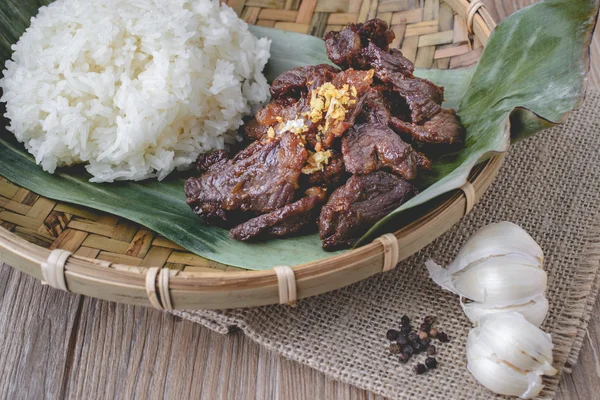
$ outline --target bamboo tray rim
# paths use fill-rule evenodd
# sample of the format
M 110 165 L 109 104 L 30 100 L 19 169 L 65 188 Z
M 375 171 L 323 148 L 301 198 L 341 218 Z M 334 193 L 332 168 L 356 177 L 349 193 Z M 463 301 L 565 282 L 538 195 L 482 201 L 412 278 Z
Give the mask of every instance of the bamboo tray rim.
M 68 291 L 123 303 L 173 309 L 247 307 L 278 303 L 282 300 L 279 288 L 282 283 L 274 269 L 255 271 L 213 272 L 191 272 L 161 269 L 166 272 L 166 289 L 156 284 L 156 273 L 148 280 L 149 274 L 159 268 L 130 266 L 70 254 L 64 265 L 64 277 Z M 332 257 L 291 267 L 295 280 L 294 285 L 299 299 L 327 292 L 361 280 L 380 272 L 386 261 L 384 256 L 385 246 L 376 240 L 368 244 Z M 471 202 L 460 189 L 438 197 L 441 203 L 393 233 L 400 246 L 398 261 L 405 259 L 425 246 L 446 231 L 467 213 Z M 52 251 L 29 242 L 0 227 L 0 260 L 38 279 L 43 280 L 42 269 Z M 484 46 L 495 24 L 481 0 L 475 0 L 471 3 L 465 0 L 444 0 L 458 15 L 471 23 L 468 28 Z M 473 168 L 469 178 L 475 192 L 474 203 L 480 198 L 497 174 L 505 158 L 504 152 Z M 432 234 L 427 229 L 437 225 L 440 229 Z

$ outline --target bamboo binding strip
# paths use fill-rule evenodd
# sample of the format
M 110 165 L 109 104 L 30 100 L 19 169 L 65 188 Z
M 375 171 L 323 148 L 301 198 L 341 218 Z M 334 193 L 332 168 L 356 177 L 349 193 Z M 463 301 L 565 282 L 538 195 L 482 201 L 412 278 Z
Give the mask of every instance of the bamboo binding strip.
M 199 257 L 141 226 L 105 213 L 44 198 L 0 178 L 0 260 L 59 289 L 128 304 L 152 306 L 161 309 L 223 308 L 246 307 L 270 304 L 294 304 L 297 300 L 337 289 L 390 269 L 428 244 L 468 213 L 495 177 L 504 159 L 504 154 L 476 167 L 470 175 L 468 184 L 408 214 L 397 232 L 384 235 L 365 246 L 316 262 L 261 271 L 246 271 Z M 362 22 L 377 17 L 389 23 L 397 37 L 391 46 L 398 48 L 420 68 L 458 68 L 473 65 L 477 60 L 495 24 L 480 0 L 422 0 L 418 1 L 336 0 L 227 0 L 228 4 L 248 23 L 322 36 L 329 30 L 338 30 L 348 23 Z

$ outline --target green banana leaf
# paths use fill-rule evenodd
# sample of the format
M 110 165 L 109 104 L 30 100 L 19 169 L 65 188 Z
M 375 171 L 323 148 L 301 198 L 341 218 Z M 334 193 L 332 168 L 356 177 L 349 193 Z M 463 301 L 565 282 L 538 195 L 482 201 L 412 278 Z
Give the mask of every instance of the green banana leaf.
M 375 235 L 395 229 L 400 214 L 462 185 L 474 165 L 496 153 L 506 151 L 512 140 L 523 139 L 542 129 L 564 121 L 569 111 L 577 107 L 583 98 L 585 78 L 589 61 L 589 43 L 598 10 L 598 2 L 587 0 L 547 0 L 515 13 L 504 21 L 493 33 L 476 68 L 461 70 L 421 70 L 416 73 L 446 88 L 446 106 L 456 108 L 467 130 L 466 148 L 454 154 L 435 160 L 433 172 L 419 182 L 421 193 L 374 226 L 360 243 L 364 243 Z M 110 184 L 93 184 L 88 182 L 89 176 L 82 168 L 59 169 L 54 175 L 44 172 L 10 133 L 3 129 L 0 133 L 0 175 L 19 185 L 47 197 L 93 208 L 124 217 L 146 226 L 199 255 L 219 262 L 248 269 L 266 269 L 278 265 L 294 265 L 326 258 L 333 255 L 322 250 L 317 234 L 248 244 L 230 239 L 226 230 L 203 225 L 184 202 L 183 185 L 187 175 L 178 173 L 164 181 L 122 182 Z M 322 39 L 268 28 L 250 27 L 254 35 L 272 39 L 272 55 L 265 73 L 270 80 L 285 70 L 300 65 L 328 62 Z M 48 2 L 31 0 L 4 0 L 0 5 L 0 60 L 2 64 L 11 56 L 10 44 L 16 42 L 39 7 Z

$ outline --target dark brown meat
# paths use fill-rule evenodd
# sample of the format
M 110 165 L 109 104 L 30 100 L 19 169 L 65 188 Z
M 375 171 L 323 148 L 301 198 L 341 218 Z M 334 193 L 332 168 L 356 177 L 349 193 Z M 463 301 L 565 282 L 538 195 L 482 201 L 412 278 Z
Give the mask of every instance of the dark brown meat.
M 314 149 L 318 142 L 323 150 L 331 147 L 335 138 L 342 136 L 345 131 L 354 124 L 355 119 L 360 112 L 364 95 L 371 85 L 373 77 L 373 71 L 357 71 L 350 69 L 334 74 L 326 69 L 320 69 L 308 78 L 308 92 L 296 100 L 290 101 L 286 98 L 281 98 L 271 102 L 259 110 L 256 114 L 256 119 L 259 124 L 267 127 L 272 126 L 277 134 L 281 134 L 280 123 L 299 119 L 303 119 L 306 129 L 302 134 Z M 320 87 L 326 82 L 330 82 L 335 88 L 341 89 L 348 84 L 348 91 L 353 87 L 356 91 L 356 97 L 352 98 L 352 102 L 343 105 L 345 115 L 344 119 L 334 119 L 335 113 L 326 120 L 324 118 L 329 110 L 323 109 L 316 119 L 306 116 L 311 110 L 311 102 L 312 92 Z
M 308 174 L 301 174 L 301 186 L 306 187 L 316 186 L 325 187 L 329 189 L 337 188 L 343 182 L 346 177 L 346 173 L 342 157 L 340 153 L 334 150 L 330 150 L 332 154 L 328 164 L 324 166 L 323 170 Z
M 375 223 L 415 195 L 417 191 L 413 185 L 397 176 L 383 171 L 377 171 L 367 175 L 356 175 L 351 177 L 344 186 L 337 189 L 331 196 L 329 200 L 322 208 L 319 220 L 319 232 L 325 250 L 334 250 L 340 248 L 353 246 L 360 237 Z
M 207 171 L 198 178 L 191 178 L 186 182 L 185 189 L 188 203 L 195 213 L 208 222 L 218 223 L 220 219 L 227 222 L 229 212 L 238 210 L 259 213 L 274 211 L 293 201 L 301 170 L 307 159 L 306 151 L 297 137 L 292 134 L 285 134 L 278 138 L 254 142 L 228 162 L 221 161 L 209 167 Z
M 331 83 L 338 89 L 342 89 L 346 85 L 355 88 L 357 95 L 354 103 L 345 105 L 346 112 L 344 120 L 338 120 L 331 118 L 325 121 L 325 129 L 318 134 L 317 142 L 321 143 L 323 149 L 330 149 L 336 137 L 340 137 L 351 127 L 353 126 L 356 118 L 360 113 L 365 94 L 369 90 L 373 77 L 373 71 L 357 71 L 349 69 L 336 74 Z M 308 134 L 307 138 L 311 138 Z M 309 139 L 309 143 L 313 144 Z
M 324 37 L 325 41 L 328 58 L 337 65 L 343 69 L 348 68 L 351 64 L 351 62 L 356 56 L 362 47 L 361 38 L 359 34 L 359 24 L 350 24 L 338 32 L 332 31 L 328 32 Z
M 394 32 L 388 29 L 388 24 L 384 21 L 380 19 L 372 19 L 360 25 L 358 33 L 361 38 L 362 46 L 365 47 L 371 42 L 378 46 L 380 48 L 387 52 L 389 48 L 389 44 L 394 40 L 395 36 Z
M 282 121 L 293 120 L 309 109 L 309 105 L 307 101 L 306 97 L 301 97 L 298 101 L 276 100 L 269 103 L 257 111 L 256 115 L 256 119 L 259 124 L 266 127 L 274 126 L 275 125 Z
M 368 46 L 371 42 L 380 48 L 387 52 L 389 48 L 389 44 L 394 40 L 395 34 L 389 30 L 386 22 L 378 19 L 373 19 L 363 24 L 350 24 L 345 27 L 339 32 L 331 31 L 325 35 L 326 48 L 329 59 L 337 65 L 344 69 L 348 68 L 358 56 L 359 51 L 363 48 Z
M 374 69 L 377 77 L 381 79 L 380 76 L 385 76 L 385 74 L 400 74 L 409 77 L 413 77 L 414 66 L 412 62 L 403 56 L 402 52 L 397 49 L 392 49 L 389 53 L 371 42 L 367 47 L 361 49 L 352 61 L 352 65 L 356 68 L 361 69 Z
M 271 85 L 270 92 L 273 99 L 277 99 L 283 97 L 292 97 L 297 99 L 308 91 L 307 84 L 313 75 L 325 75 L 322 70 L 332 73 L 338 72 L 338 69 L 328 64 L 320 64 L 318 65 L 312 65 L 297 67 L 283 73 L 276 78 Z
M 252 118 L 240 127 L 239 132 L 243 138 L 249 141 L 254 141 L 262 139 L 267 133 L 269 126 L 264 126 L 259 123 L 256 118 Z
M 365 96 L 360 116 L 358 120 L 363 123 L 379 123 L 385 125 L 387 125 L 391 116 L 388 103 L 383 93 L 383 88 L 380 89 L 375 87 L 371 87 Z
M 234 239 L 245 241 L 255 238 L 259 238 L 267 236 L 288 236 L 300 233 L 315 224 L 315 208 L 325 201 L 325 192 L 319 188 L 312 188 L 307 191 L 307 196 L 293 203 L 285 205 L 281 208 L 270 213 L 264 214 L 249 220 L 237 226 L 230 230 L 230 234 Z
M 415 141 L 428 144 L 449 144 L 463 143 L 464 139 L 465 131 L 458 117 L 453 109 L 442 109 L 430 119 L 426 121 L 421 125 L 413 124 L 404 122 L 396 118 L 390 119 L 390 126 L 399 133 L 410 134 Z
M 417 78 L 405 78 L 399 74 L 391 73 L 382 75 L 377 77 L 385 83 L 390 84 L 392 89 L 404 99 L 410 108 L 412 122 L 417 124 L 431 118 L 441 110 L 441 105 L 443 101 L 443 88 L 437 86 L 428 80 Z
M 216 164 L 222 163 L 226 163 L 229 157 L 225 150 L 216 150 L 209 152 L 200 154 L 196 160 L 196 165 L 198 172 L 203 173 L 207 171 L 210 167 Z
M 417 157 L 417 165 L 419 169 L 427 170 L 431 170 L 432 166 L 432 163 L 430 159 L 424 154 L 422 152 L 416 151 Z
M 352 174 L 365 175 L 380 169 L 388 169 L 408 180 L 416 179 L 419 162 L 419 156 L 415 150 L 386 125 L 380 124 L 364 124 L 355 126 L 342 138 L 342 152 L 346 170 Z

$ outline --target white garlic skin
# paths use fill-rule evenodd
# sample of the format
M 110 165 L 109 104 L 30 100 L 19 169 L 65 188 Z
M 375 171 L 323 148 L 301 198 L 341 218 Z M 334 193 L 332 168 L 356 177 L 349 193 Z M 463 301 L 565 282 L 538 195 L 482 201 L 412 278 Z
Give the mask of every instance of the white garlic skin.
M 503 363 L 498 362 L 486 357 L 471 357 L 467 356 L 468 362 L 467 367 L 469 371 L 478 382 L 492 392 L 499 394 L 513 396 L 517 396 L 524 399 L 528 399 L 536 397 L 544 387 L 541 376 L 533 373 L 525 374 L 520 373 Z
M 541 248 L 527 232 L 517 225 L 510 222 L 504 221 L 502 222 L 490 224 L 482 228 L 472 235 L 463 246 L 455 259 L 447 268 L 448 272 L 451 273 L 461 270 L 474 263 L 492 257 L 507 255 L 512 254 L 517 254 L 527 258 L 541 266 L 543 263 L 543 252 Z
M 531 323 L 537 327 L 541 326 L 549 309 L 549 304 L 547 298 L 542 295 L 524 304 L 515 305 L 503 307 L 487 307 L 482 304 L 477 302 L 467 303 L 461 302 L 461 305 L 466 315 L 473 324 L 476 325 L 479 319 L 488 315 L 506 312 L 517 312 L 522 315 Z
M 453 285 L 457 292 L 469 299 L 481 303 L 487 307 L 501 307 L 525 303 L 544 294 L 547 284 L 547 275 L 538 263 L 526 257 L 515 254 L 492 257 L 468 266 L 454 273 L 451 279 Z
M 482 385 L 496 393 L 527 398 L 535 397 L 543 387 L 541 383 L 541 375 L 554 375 L 558 372 L 552 366 L 552 342 L 550 336 L 528 321 L 521 314 L 514 312 L 508 312 L 488 315 L 479 319 L 478 325 L 469 332 L 466 348 L 467 352 L 468 369 L 472 374 Z

